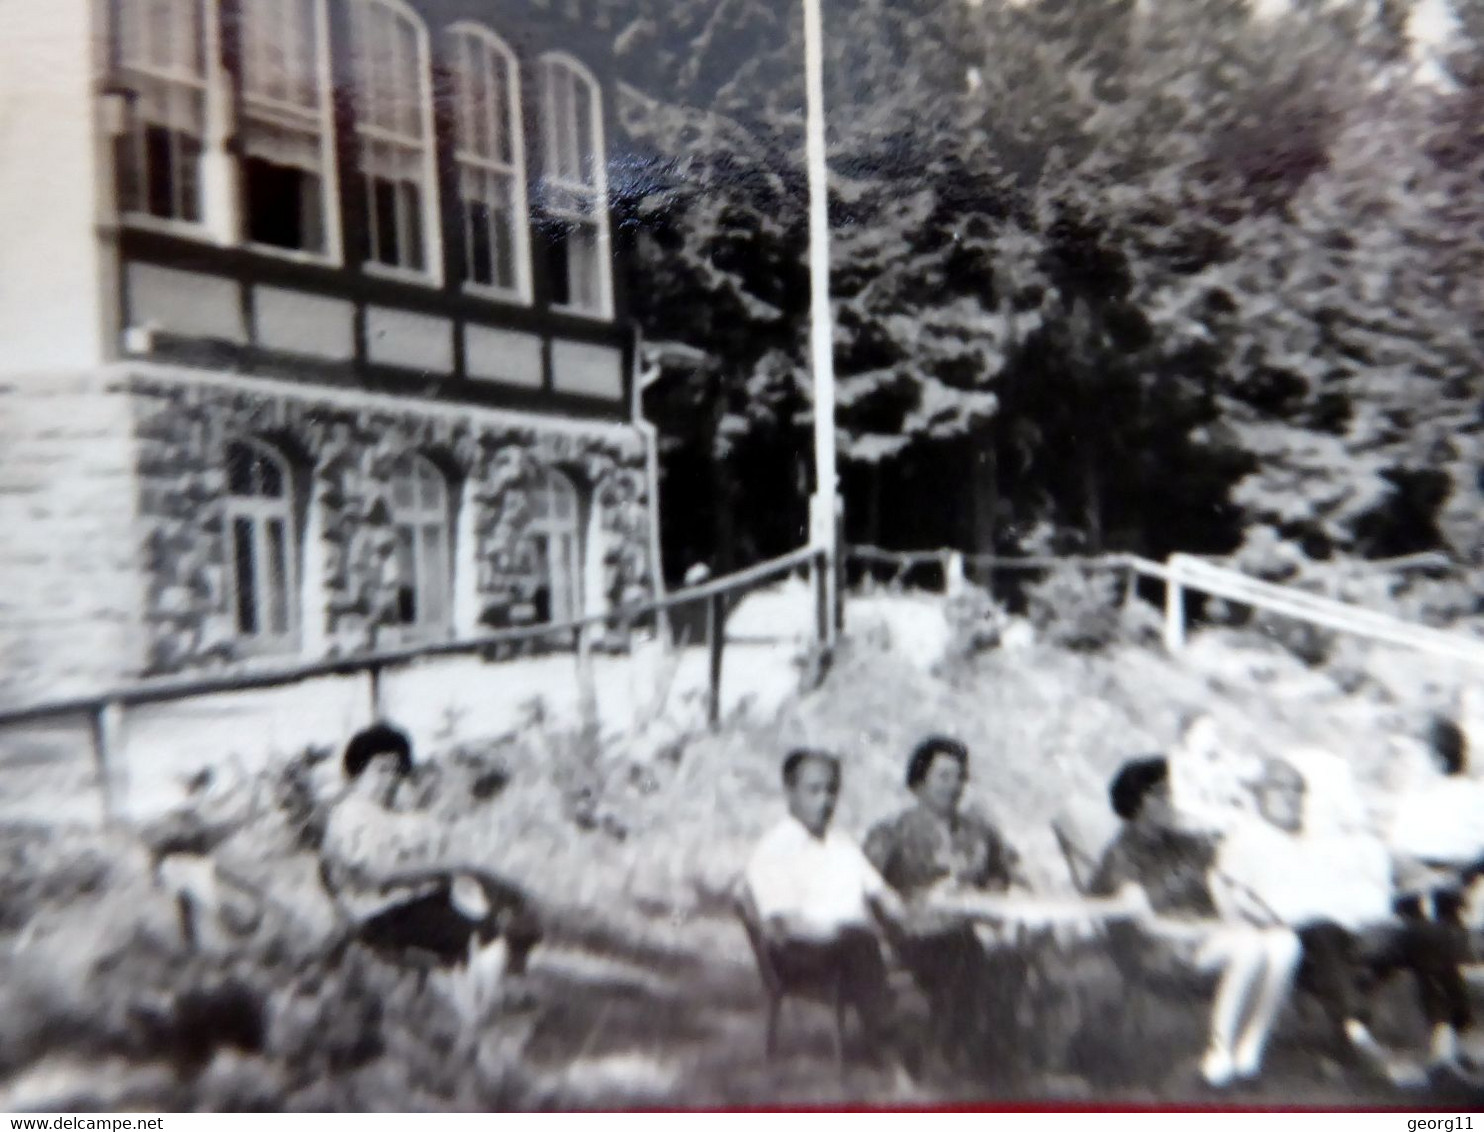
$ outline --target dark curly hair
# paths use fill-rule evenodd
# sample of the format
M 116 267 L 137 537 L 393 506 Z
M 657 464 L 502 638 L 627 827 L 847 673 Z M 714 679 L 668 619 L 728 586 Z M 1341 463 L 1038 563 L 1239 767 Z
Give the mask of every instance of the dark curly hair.
M 946 756 L 958 762 L 966 778 L 968 773 L 969 752 L 965 744 L 958 740 L 940 735 L 933 735 L 919 743 L 910 756 L 906 773 L 906 784 L 909 789 L 915 789 L 923 782 L 934 759 L 940 755 Z
M 1122 820 L 1131 821 L 1138 816 L 1148 793 L 1169 780 L 1169 761 L 1162 755 L 1152 755 L 1126 761 L 1120 768 L 1110 783 L 1109 796 L 1112 809 Z
M 413 765 L 411 742 L 406 733 L 388 723 L 377 723 L 358 732 L 350 739 L 343 756 L 343 769 L 347 779 L 357 779 L 375 757 L 387 755 L 395 756 L 399 775 L 406 777 L 412 773 Z
M 1436 716 L 1431 721 L 1429 729 L 1429 744 L 1434 754 L 1442 764 L 1446 775 L 1455 776 L 1463 774 L 1467 766 L 1468 743 L 1466 735 L 1457 723 L 1445 716 Z

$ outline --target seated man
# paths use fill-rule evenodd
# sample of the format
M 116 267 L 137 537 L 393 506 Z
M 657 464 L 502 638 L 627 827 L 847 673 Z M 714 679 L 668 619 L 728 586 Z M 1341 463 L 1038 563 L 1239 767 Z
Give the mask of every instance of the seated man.
M 1286 929 L 1296 933 L 1301 945 L 1300 981 L 1317 997 L 1343 1050 L 1360 1056 L 1379 1069 L 1390 1069 L 1384 1050 L 1373 1039 L 1365 1020 L 1361 939 L 1374 937 L 1392 918 L 1391 862 L 1383 844 L 1368 834 L 1308 830 L 1305 817 L 1307 788 L 1304 776 L 1290 763 L 1275 759 L 1267 761 L 1255 788 L 1259 817 L 1239 825 L 1223 842 L 1214 876 L 1219 903 L 1228 917 L 1267 931 Z
M 885 882 L 849 837 L 830 829 L 840 790 L 840 764 L 833 754 L 802 748 L 788 754 L 781 768 L 789 815 L 762 837 L 745 870 L 745 883 L 774 965 L 785 980 L 838 971 L 846 1000 L 857 1010 L 867 1035 L 878 1049 L 893 1050 L 896 1046 L 888 975 L 874 926 L 879 918 L 899 915 L 899 909 Z
M 1411 968 L 1417 983 L 1421 1008 L 1431 1028 L 1431 1061 L 1434 1067 L 1477 1071 L 1484 1058 L 1474 1034 L 1468 1032 L 1472 1022 L 1467 987 L 1461 968 L 1469 960 L 1470 944 L 1463 914 L 1468 891 L 1484 871 L 1484 784 L 1467 777 L 1467 740 L 1461 728 L 1447 718 L 1433 719 L 1429 739 L 1434 772 L 1403 791 L 1389 831 L 1388 843 L 1395 856 L 1400 881 L 1396 908 L 1402 920 L 1381 948 L 1373 948 L 1369 957 L 1378 974 L 1385 975 L 1396 969 Z M 1472 1037 L 1471 1049 L 1461 1050 L 1460 1042 Z
M 971 1056 L 987 1036 L 986 1029 L 1007 1011 L 995 1009 L 1001 991 L 1011 993 L 1022 980 L 1011 964 L 992 961 L 979 941 L 973 922 L 962 916 L 933 914 L 935 899 L 957 891 L 1004 892 L 1020 879 L 1017 854 L 991 824 L 959 808 L 968 778 L 968 750 L 959 740 L 934 735 L 917 744 L 908 761 L 905 784 L 916 797 L 915 804 L 893 818 L 878 823 L 867 836 L 864 849 L 866 856 L 908 905 L 909 919 L 901 957 L 932 1003 L 948 1040 L 946 1049 Z
M 1111 807 L 1126 824 L 1103 857 L 1089 888 L 1091 896 L 1138 898 L 1147 910 L 1139 919 L 1148 934 L 1167 936 L 1198 971 L 1220 971 L 1207 1046 L 1200 1070 L 1208 1083 L 1220 1088 L 1236 1078 L 1258 1073 L 1266 1043 L 1279 1008 L 1285 1000 L 1300 956 L 1296 936 L 1280 928 L 1244 928 L 1216 924 L 1217 908 L 1210 881 L 1215 848 L 1209 840 L 1179 829 L 1170 796 L 1168 760 L 1160 756 L 1126 762 L 1110 784 Z M 1194 953 L 1177 946 L 1193 942 Z
M 348 786 L 329 812 L 323 841 L 321 872 L 340 910 L 351 922 L 351 938 L 390 958 L 421 957 L 432 966 L 465 969 L 476 960 L 487 983 L 497 983 L 504 973 L 522 974 L 530 952 L 541 936 L 529 899 L 514 886 L 480 871 L 452 865 L 453 839 L 448 829 L 415 812 L 397 808 L 398 790 L 412 772 L 411 743 L 403 732 L 381 723 L 356 734 L 348 743 L 342 763 Z

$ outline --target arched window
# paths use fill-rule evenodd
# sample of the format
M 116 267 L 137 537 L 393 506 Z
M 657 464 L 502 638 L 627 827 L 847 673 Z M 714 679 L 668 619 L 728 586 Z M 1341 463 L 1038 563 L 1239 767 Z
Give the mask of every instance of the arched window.
M 398 620 L 401 624 L 435 632 L 446 631 L 451 625 L 453 576 L 451 495 L 446 477 L 429 459 L 413 454 L 394 471 L 391 494 L 392 518 L 396 537 L 395 554 Z
M 538 615 L 545 614 L 544 620 L 559 623 L 575 619 L 581 613 L 581 549 L 578 493 L 569 479 L 556 471 L 545 471 L 530 487 L 531 518 L 527 528 L 527 535 L 538 576 L 538 586 L 545 596 L 544 609 L 538 607 Z
M 471 24 L 458 24 L 448 32 L 448 53 L 454 106 L 455 150 L 460 198 L 465 282 L 523 301 L 529 301 L 528 228 L 524 154 L 518 63 L 509 48 L 488 30 Z
M 252 0 L 240 6 L 241 106 L 238 125 L 243 155 L 243 180 L 246 208 L 246 238 L 256 244 L 338 257 L 331 218 L 334 195 L 333 122 L 330 99 L 325 0 Z
M 297 628 L 295 563 L 296 558 L 293 485 L 290 466 L 278 452 L 256 441 L 240 440 L 229 443 L 225 452 L 227 485 L 226 521 L 233 607 L 238 635 L 249 642 L 268 648 L 291 646 Z
M 553 225 L 549 243 L 552 302 L 558 306 L 606 317 L 611 311 L 611 286 L 608 259 L 607 192 L 600 89 L 589 73 L 572 58 L 560 54 L 543 56 L 540 66 L 541 112 L 543 128 L 543 170 L 545 206 Z
M 355 69 L 356 129 L 368 227 L 368 265 L 439 276 L 434 152 L 427 33 L 419 18 L 397 0 L 350 0 L 351 51 Z
M 215 37 L 212 6 L 204 0 L 119 0 L 116 77 L 134 96 L 130 125 L 118 142 L 117 162 L 121 211 L 126 214 L 196 224 L 203 222 L 201 161 L 208 127 L 209 51 Z

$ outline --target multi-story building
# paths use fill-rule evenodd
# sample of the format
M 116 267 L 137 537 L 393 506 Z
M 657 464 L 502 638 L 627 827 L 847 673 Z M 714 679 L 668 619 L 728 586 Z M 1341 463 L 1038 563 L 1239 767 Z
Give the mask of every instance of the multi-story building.
M 101 688 L 132 678 L 232 665 L 276 664 L 477 634 L 483 628 L 561 620 L 648 592 L 653 572 L 652 447 L 632 408 L 634 338 L 614 257 L 605 143 L 616 134 L 610 28 L 585 4 L 559 0 L 0 0 L 0 581 L 0 706 Z

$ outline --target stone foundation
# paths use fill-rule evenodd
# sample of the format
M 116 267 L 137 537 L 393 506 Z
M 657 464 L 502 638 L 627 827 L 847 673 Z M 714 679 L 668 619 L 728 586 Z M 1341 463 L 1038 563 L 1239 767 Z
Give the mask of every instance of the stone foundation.
M 388 479 L 399 458 L 418 452 L 443 469 L 458 510 L 454 525 L 454 637 L 531 621 L 538 578 L 521 552 L 530 518 L 527 489 L 546 469 L 562 472 L 580 496 L 586 608 L 590 614 L 651 593 L 649 498 L 643 442 L 638 430 L 622 425 L 545 421 L 533 415 L 240 378 L 150 370 L 119 376 L 69 397 L 53 394 L 5 401 L 6 453 L 0 457 L 0 514 L 25 537 L 5 540 L 0 576 L 0 704 L 50 699 L 60 678 L 73 691 L 95 691 L 128 679 L 234 666 L 249 658 L 234 629 L 226 525 L 225 444 L 240 437 L 266 443 L 283 455 L 294 471 L 300 588 L 298 649 L 261 660 L 270 665 L 414 643 L 395 622 L 396 584 L 391 565 L 395 541 Z

